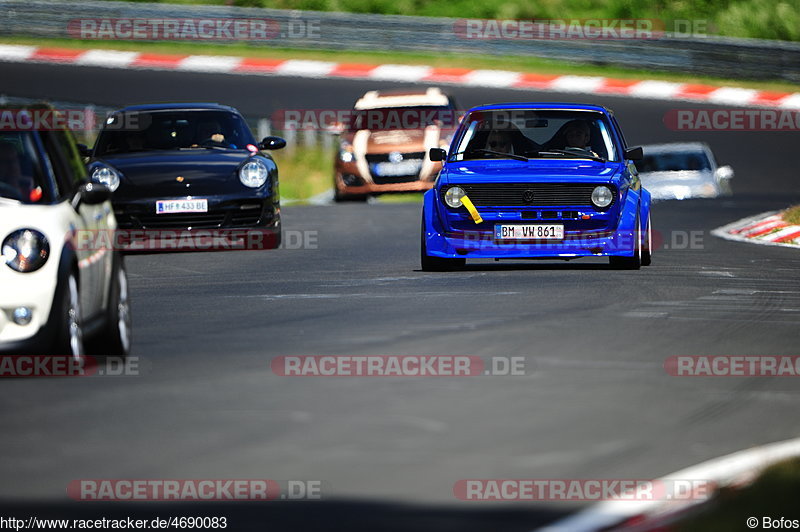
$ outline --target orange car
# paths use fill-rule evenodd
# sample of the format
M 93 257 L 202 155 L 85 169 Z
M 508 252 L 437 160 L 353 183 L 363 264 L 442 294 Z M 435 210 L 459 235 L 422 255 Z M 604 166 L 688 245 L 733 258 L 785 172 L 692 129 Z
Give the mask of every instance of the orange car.
M 402 192 L 423 192 L 431 188 L 442 164 L 431 161 L 428 154 L 430 148 L 447 148 L 461 116 L 453 98 L 436 88 L 408 91 L 369 91 L 357 101 L 347 123 L 342 126 L 339 148 L 335 157 L 334 191 L 336 201 L 365 201 L 369 195 Z

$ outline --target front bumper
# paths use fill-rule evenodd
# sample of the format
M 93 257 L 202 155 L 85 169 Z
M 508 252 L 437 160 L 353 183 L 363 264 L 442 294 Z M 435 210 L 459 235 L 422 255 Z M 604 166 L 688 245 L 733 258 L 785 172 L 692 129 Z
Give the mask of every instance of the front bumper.
M 125 198 L 113 198 L 114 209 L 119 229 L 145 229 L 149 230 L 168 229 L 221 229 L 255 227 L 269 227 L 280 221 L 280 208 L 278 202 L 273 202 L 272 198 L 231 196 L 197 196 L 198 199 L 208 199 L 208 212 L 200 213 L 156 214 L 155 207 L 157 200 L 172 199 L 185 199 L 185 197 L 167 197 L 131 199 Z
M 368 194 L 373 195 L 389 193 L 402 193 L 424 192 L 433 188 L 433 181 L 416 180 L 407 182 L 378 184 L 370 182 L 364 182 L 360 185 L 353 186 L 349 186 L 344 183 L 342 174 L 337 173 L 335 183 L 336 188 L 343 194 L 348 195 L 363 195 Z
M 436 198 L 435 190 L 425 194 L 423 214 L 423 235 L 428 255 L 443 258 L 504 258 L 513 259 L 598 257 L 611 256 L 630 257 L 634 255 L 637 238 L 641 238 L 636 228 L 637 212 L 636 201 L 631 197 L 605 211 L 600 211 L 573 206 L 558 206 L 514 208 L 478 208 L 483 221 L 476 224 L 463 208 L 451 209 L 442 205 Z M 528 225 L 545 225 L 556 224 L 564 226 L 564 238 L 557 240 L 508 240 L 495 238 L 495 224 Z
M 208 200 L 208 212 L 202 213 L 155 214 L 156 198 L 131 199 L 127 198 L 115 198 L 114 203 L 115 214 L 118 224 L 114 242 L 116 247 L 125 252 L 146 251 L 209 251 L 243 249 L 253 250 L 278 248 L 281 242 L 281 220 L 279 203 L 270 197 L 242 197 L 238 195 L 212 196 L 197 196 Z M 184 199 L 159 196 L 159 199 Z
M 567 232 L 563 240 L 538 240 L 534 241 L 520 240 L 496 240 L 493 232 L 478 231 L 441 233 L 433 231 L 425 231 L 426 245 L 428 255 L 444 258 L 513 258 L 521 259 L 534 258 L 570 258 L 596 256 L 632 256 L 635 239 L 635 231 L 620 231 L 584 233 Z
M 46 348 L 52 335 L 50 317 L 53 307 L 56 285 L 49 272 L 43 270 L 30 273 L 4 272 L 0 277 L 7 288 L 4 292 L 0 302 L 0 353 L 27 353 Z M 12 318 L 14 309 L 23 306 L 28 307 L 32 313 L 31 322 L 25 325 L 17 325 Z M 52 258 L 53 265 L 47 264 L 55 271 L 59 260 Z

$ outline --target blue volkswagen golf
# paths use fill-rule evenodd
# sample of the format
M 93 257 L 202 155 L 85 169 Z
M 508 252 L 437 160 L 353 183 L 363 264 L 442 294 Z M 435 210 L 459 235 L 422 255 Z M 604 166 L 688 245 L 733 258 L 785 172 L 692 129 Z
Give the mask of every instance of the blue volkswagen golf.
M 650 195 L 641 185 L 634 162 L 642 158 L 641 147 L 628 147 L 612 110 L 599 106 L 568 104 L 515 103 L 482 106 L 471 109 L 461 122 L 448 151 L 432 148 L 429 157 L 444 163 L 433 188 L 424 195 L 421 242 L 421 264 L 424 271 L 445 271 L 463 267 L 468 259 L 555 259 L 568 260 L 581 257 L 608 257 L 612 267 L 635 269 L 651 263 Z

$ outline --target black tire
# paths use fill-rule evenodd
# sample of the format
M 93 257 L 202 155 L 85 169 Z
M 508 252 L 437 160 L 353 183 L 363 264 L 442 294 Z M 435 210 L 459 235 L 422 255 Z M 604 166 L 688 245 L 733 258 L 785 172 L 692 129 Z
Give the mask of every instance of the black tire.
M 651 218 L 649 214 L 648 216 L 645 233 L 645 244 L 643 245 L 641 263 L 642 266 L 650 266 L 652 263 L 652 237 Z
M 125 358 L 130 354 L 131 342 L 131 319 L 127 275 L 123 260 L 121 255 L 114 260 L 109 298 L 106 310 L 103 328 L 97 337 L 91 343 L 91 352 L 98 358 L 112 357 L 119 358 Z
M 635 245 L 633 257 L 617 256 L 613 256 L 609 257 L 609 262 L 612 267 L 616 269 L 633 270 L 639 270 L 642 265 L 642 251 L 641 226 L 638 217 L 637 218 L 636 231 L 634 232 L 635 238 Z
M 52 352 L 61 356 L 68 356 L 74 359 L 83 359 L 85 355 L 78 276 L 74 269 L 69 269 L 59 285 L 54 303 L 56 312 L 51 313 L 54 319 L 59 319 L 55 335 L 52 341 Z
M 423 220 L 420 238 L 421 242 L 421 270 L 426 271 L 439 272 L 452 271 L 464 268 L 466 264 L 466 259 L 452 259 L 429 256 L 427 253 L 424 226 L 424 217 Z

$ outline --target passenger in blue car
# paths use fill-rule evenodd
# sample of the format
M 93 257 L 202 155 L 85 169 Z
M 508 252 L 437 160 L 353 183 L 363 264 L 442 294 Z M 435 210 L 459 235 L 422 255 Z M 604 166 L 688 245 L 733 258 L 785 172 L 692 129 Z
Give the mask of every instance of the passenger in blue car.
M 486 121 L 470 142 L 466 153 L 473 153 L 478 157 L 484 157 L 487 152 L 499 154 L 521 155 L 538 150 L 538 145 L 527 137 L 515 126 L 509 122 L 493 124 Z

